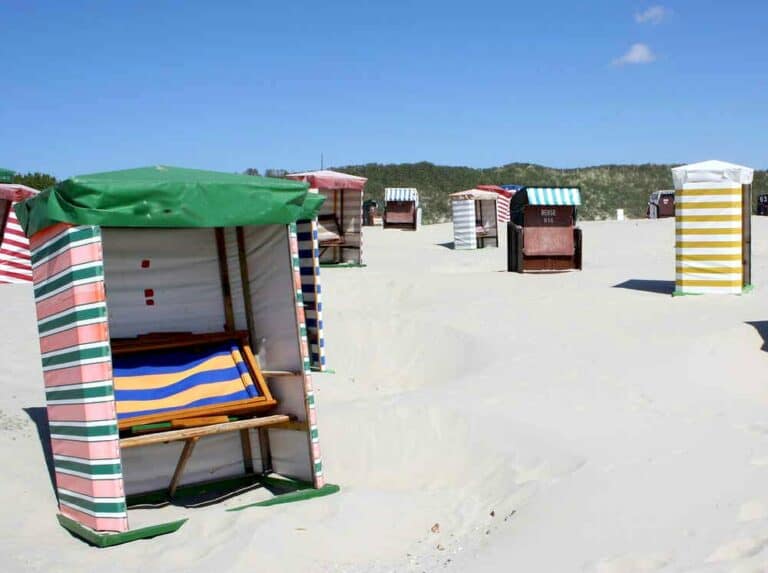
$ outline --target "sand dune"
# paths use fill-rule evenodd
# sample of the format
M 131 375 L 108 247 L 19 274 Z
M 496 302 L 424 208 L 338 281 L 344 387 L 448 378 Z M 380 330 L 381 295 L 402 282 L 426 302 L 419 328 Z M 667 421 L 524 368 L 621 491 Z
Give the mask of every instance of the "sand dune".
M 451 225 L 427 226 L 417 233 L 369 229 L 365 242 L 366 269 L 323 269 L 329 363 L 336 373 L 317 375 L 321 440 L 328 480 L 343 485 L 342 494 L 297 504 L 229 513 L 222 511 L 257 493 L 198 510 L 169 509 L 140 511 L 139 520 L 151 523 L 184 514 L 192 519 L 178 534 L 104 550 L 93 549 L 70 537 L 55 521 L 55 500 L 34 418 L 40 421 L 44 402 L 30 288 L 0 286 L 5 304 L 0 338 L 3 368 L 0 372 L 0 452 L 5 463 L 0 479 L 0 549 L 6 571 L 144 571 L 148 569 L 191 572 L 228 571 L 536 571 L 642 572 L 651 571 L 768 571 L 768 346 L 762 337 L 768 335 L 768 220 L 754 219 L 754 293 L 746 296 L 669 297 L 674 277 L 673 221 L 584 222 L 584 272 L 533 276 L 506 273 L 504 249 L 457 252 L 445 246 L 451 239 Z

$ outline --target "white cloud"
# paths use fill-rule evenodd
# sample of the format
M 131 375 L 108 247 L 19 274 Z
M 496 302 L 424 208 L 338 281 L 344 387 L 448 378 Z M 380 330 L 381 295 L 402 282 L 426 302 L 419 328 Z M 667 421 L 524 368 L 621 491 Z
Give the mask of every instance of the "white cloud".
M 640 43 L 634 43 L 626 53 L 619 58 L 615 59 L 613 63 L 616 65 L 621 66 L 629 64 L 647 64 L 656 60 L 656 57 L 648 45 Z
M 640 24 L 650 23 L 653 24 L 660 24 L 666 17 L 670 15 L 671 11 L 663 6 L 659 5 L 654 5 L 641 12 L 635 13 L 634 17 L 636 22 Z

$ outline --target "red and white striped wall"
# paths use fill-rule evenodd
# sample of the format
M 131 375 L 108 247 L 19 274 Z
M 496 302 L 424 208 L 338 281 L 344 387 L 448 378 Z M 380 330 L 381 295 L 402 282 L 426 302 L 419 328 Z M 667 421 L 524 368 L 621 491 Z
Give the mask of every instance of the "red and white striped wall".
M 25 235 L 19 223 L 14 210 L 15 205 L 19 202 L 38 193 L 35 189 L 23 185 L 9 184 L 0 184 L 0 234 L 0 283 L 32 283 L 32 276 L 29 241 Z
M 511 198 L 514 194 L 514 191 L 507 190 L 499 186 L 493 185 L 477 185 L 476 188 L 481 190 L 494 192 L 498 195 L 497 204 L 497 219 L 499 224 L 510 222 L 510 204 Z

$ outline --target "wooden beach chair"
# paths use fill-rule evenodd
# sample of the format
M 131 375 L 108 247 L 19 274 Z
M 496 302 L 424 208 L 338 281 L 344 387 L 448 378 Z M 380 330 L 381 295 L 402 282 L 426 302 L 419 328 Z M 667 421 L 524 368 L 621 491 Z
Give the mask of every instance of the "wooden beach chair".
M 385 227 L 392 226 L 396 226 L 416 229 L 416 209 L 415 202 L 411 201 L 388 201 L 385 207 L 385 219 L 384 223 Z
M 278 403 L 273 397 L 250 347 L 246 331 L 204 334 L 151 334 L 132 339 L 112 340 L 113 370 L 118 427 L 127 437 L 121 437 L 121 448 L 177 441 L 185 442 L 168 489 L 169 495 L 173 496 L 197 441 L 204 436 L 236 431 L 240 431 L 245 465 L 252 467 L 249 429 L 258 428 L 264 468 L 270 468 L 268 437 L 261 429 L 291 422 L 289 415 L 255 416 L 274 407 Z
M 321 256 L 328 248 L 337 247 L 343 247 L 346 243 L 343 231 L 336 214 L 326 214 L 318 215 L 317 219 L 318 225 L 318 240 Z

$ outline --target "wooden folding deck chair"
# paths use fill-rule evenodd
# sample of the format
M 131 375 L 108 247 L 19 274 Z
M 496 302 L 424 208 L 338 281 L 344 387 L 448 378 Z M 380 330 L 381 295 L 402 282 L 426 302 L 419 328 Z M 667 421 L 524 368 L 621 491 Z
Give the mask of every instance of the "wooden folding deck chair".
M 329 247 L 343 247 L 346 243 L 343 231 L 337 216 L 332 213 L 318 215 L 317 219 L 318 225 L 318 240 L 320 251 L 321 257 Z
M 491 239 L 495 239 L 498 246 L 498 228 L 496 233 L 493 233 L 486 228 L 483 222 L 483 218 L 482 201 L 475 201 L 476 210 L 475 223 L 476 239 L 478 247 L 483 248 L 485 247 L 485 241 Z
M 185 443 L 168 488 L 169 497 L 173 497 L 195 445 L 201 437 L 233 431 L 240 431 L 245 468 L 253 473 L 249 430 L 258 427 L 263 474 L 272 471 L 268 438 L 263 429 L 291 422 L 291 415 L 254 416 L 274 407 L 278 403 L 272 396 L 259 366 L 248 343 L 248 335 L 245 331 L 207 334 L 151 334 L 132 339 L 112 339 L 113 373 L 118 424 L 122 437 L 120 441 L 121 448 L 178 441 Z

